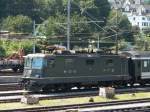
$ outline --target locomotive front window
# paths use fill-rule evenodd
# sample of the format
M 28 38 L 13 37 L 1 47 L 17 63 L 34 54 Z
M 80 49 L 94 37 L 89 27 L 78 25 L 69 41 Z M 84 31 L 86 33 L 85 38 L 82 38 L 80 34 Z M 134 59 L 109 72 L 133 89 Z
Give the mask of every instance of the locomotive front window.
M 42 67 L 44 63 L 43 62 L 43 58 L 32 58 L 32 68 L 42 68 Z
M 30 58 L 26 58 L 25 61 L 25 67 L 31 67 L 31 59 Z

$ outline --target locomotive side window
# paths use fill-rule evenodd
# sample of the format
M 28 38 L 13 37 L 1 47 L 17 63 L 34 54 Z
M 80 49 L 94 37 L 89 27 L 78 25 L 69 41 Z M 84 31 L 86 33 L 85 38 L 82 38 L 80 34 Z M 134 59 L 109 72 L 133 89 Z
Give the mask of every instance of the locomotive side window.
M 144 61 L 144 67 L 146 68 L 148 65 L 148 61 Z
M 86 62 L 87 65 L 94 65 L 95 61 L 94 59 L 87 59 Z
M 68 67 L 72 67 L 73 65 L 73 59 L 65 59 L 65 66 Z
M 105 64 L 108 66 L 113 66 L 114 64 L 113 60 L 111 59 L 107 59 L 109 60 L 106 60 Z

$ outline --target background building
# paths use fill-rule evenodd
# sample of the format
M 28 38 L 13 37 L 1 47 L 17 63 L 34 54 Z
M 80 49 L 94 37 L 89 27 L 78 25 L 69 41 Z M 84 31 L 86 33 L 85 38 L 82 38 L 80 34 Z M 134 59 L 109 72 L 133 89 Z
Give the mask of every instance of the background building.
M 138 26 L 142 32 L 144 30 L 147 28 L 150 28 L 150 0 L 107 0 L 110 2 L 111 6 L 112 9 L 116 9 L 121 11 L 123 14 L 127 15 L 128 18 L 132 25 L 133 26 Z

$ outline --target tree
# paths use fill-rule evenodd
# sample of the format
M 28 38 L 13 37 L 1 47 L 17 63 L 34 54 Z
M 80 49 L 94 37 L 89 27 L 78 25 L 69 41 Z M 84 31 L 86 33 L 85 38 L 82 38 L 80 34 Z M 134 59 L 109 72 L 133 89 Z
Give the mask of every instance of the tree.
M 2 24 L 2 28 L 3 30 L 7 30 L 13 32 L 29 33 L 33 32 L 32 31 L 32 21 L 29 17 L 21 15 L 17 15 L 19 16 L 9 16 L 5 19 L 3 19 Z
M 134 35 L 136 35 L 140 33 L 140 29 L 139 26 L 132 26 L 132 30 L 131 30 Z
M 106 24 L 107 18 L 111 9 L 110 10 L 110 5 L 108 1 L 106 0 L 95 0 L 91 1 L 85 2 L 86 5 L 81 9 L 84 11 L 82 11 L 84 15 L 91 19 L 95 21 L 102 21 L 104 22 L 98 23 L 100 26 L 104 26 Z M 85 6 L 87 5 L 88 7 Z
M 107 35 L 111 35 L 109 34 L 113 35 L 112 38 L 113 39 L 117 38 L 116 37 L 116 35 L 117 33 L 118 39 L 125 39 L 125 41 L 129 41 L 132 42 L 134 41 L 134 37 L 133 36 L 131 23 L 129 21 L 127 17 L 120 12 L 115 10 L 112 10 L 109 15 L 106 26 L 108 28 L 107 31 Z
M 148 36 L 150 36 L 150 28 L 144 28 L 143 31 L 143 33 L 147 35 Z
M 40 32 L 50 38 L 59 37 L 66 37 L 67 20 L 66 16 L 60 15 L 58 14 L 57 16 L 53 17 L 49 17 L 49 19 L 42 23 L 44 24 L 40 25 L 37 29 L 37 32 Z M 78 38 L 84 36 L 82 35 L 83 33 L 85 37 L 86 36 L 89 34 L 90 30 L 90 25 L 85 22 L 87 21 L 86 17 L 83 17 L 79 15 L 75 14 L 71 17 L 71 39 L 74 40 L 78 40 Z
M 72 25 L 71 30 L 72 38 L 75 37 L 76 37 L 80 38 L 84 33 L 84 37 L 88 36 L 92 36 L 93 31 L 94 33 L 102 30 L 102 28 L 101 27 L 106 24 L 107 18 L 109 14 L 110 10 L 110 6 L 107 0 L 100 0 L 102 1 L 96 0 L 85 0 L 87 1 L 81 0 L 73 0 L 71 3 L 71 18 Z M 60 0 L 58 3 L 57 0 L 50 0 L 52 1 L 48 1 L 48 2 L 50 9 L 53 8 L 53 9 L 51 12 L 52 15 L 48 18 L 50 19 L 44 21 L 45 26 L 41 25 L 43 26 L 38 27 L 38 32 L 41 32 L 48 36 L 60 35 L 64 35 L 65 38 L 66 34 L 66 21 L 67 23 L 66 12 L 68 12 L 61 9 L 67 9 L 67 4 L 68 0 Z M 86 23 L 86 21 L 102 21 L 104 22 L 90 23 Z M 76 22 L 82 22 L 80 23 L 76 24 L 78 23 Z M 56 23 L 61 23 L 59 24 L 54 24 Z M 64 24 L 61 24 L 62 23 Z

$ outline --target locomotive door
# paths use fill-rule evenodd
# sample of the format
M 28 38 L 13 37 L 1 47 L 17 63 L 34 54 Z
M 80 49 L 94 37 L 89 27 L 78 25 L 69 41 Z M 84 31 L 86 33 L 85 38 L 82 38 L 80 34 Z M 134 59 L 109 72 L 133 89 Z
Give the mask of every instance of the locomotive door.
M 134 80 L 134 82 L 138 82 L 138 80 L 141 74 L 141 61 L 138 59 L 133 59 L 135 60 L 131 60 L 131 65 L 129 70 Z M 131 70 L 130 71 L 130 69 L 131 69 Z
M 128 67 L 129 71 L 129 74 L 135 78 L 135 64 L 133 60 L 131 59 L 129 59 L 129 69 Z
M 145 59 L 140 62 L 142 62 L 141 73 L 141 79 L 149 79 L 150 77 L 150 60 L 146 59 Z

